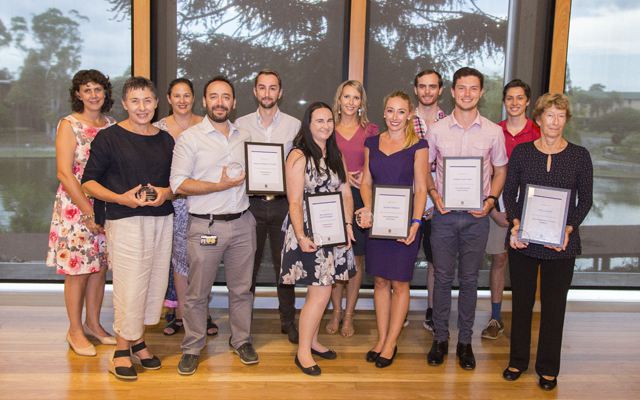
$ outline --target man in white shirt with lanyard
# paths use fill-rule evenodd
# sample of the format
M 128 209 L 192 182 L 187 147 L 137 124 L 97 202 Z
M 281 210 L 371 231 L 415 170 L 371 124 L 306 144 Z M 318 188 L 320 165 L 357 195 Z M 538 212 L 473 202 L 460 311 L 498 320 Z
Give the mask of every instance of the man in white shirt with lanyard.
M 184 316 L 185 336 L 181 345 L 183 354 L 178 366 L 178 372 L 183 375 L 190 375 L 196 372 L 200 352 L 206 344 L 206 322 L 209 294 L 221 260 L 224 264 L 229 300 L 230 346 L 244 364 L 256 364 L 259 360 L 251 341 L 250 333 L 254 295 L 251 291 L 252 271 L 256 246 L 255 219 L 249 211 L 249 200 L 245 190 L 244 155 L 244 142 L 249 140 L 249 133 L 240 130 L 229 121 L 229 115 L 236 105 L 235 90 L 231 82 L 223 76 L 213 77 L 205 86 L 203 104 L 208 114 L 200 123 L 184 131 L 176 143 L 172 163 L 170 183 L 174 192 L 188 196 L 189 228 L 187 235 L 187 250 L 190 264 Z

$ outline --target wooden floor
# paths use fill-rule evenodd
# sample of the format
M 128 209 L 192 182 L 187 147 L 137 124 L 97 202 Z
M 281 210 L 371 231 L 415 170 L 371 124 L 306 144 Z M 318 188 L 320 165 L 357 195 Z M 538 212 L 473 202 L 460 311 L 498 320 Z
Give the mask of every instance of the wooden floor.
M 279 331 L 277 312 L 257 309 L 253 328 L 255 346 L 260 356 L 259 365 L 245 366 L 228 349 L 229 327 L 224 310 L 214 310 L 221 330 L 218 336 L 210 340 L 202 355 L 197 374 L 188 377 L 178 376 L 176 369 L 180 356 L 181 334 L 171 337 L 163 337 L 160 326 L 150 328 L 147 335 L 147 344 L 162 359 L 163 367 L 157 371 L 140 372 L 137 382 L 121 382 L 106 372 L 113 348 L 99 344 L 97 358 L 79 357 L 69 350 L 64 338 L 67 326 L 64 308 L 58 305 L 40 306 L 0 305 L 0 399 L 11 399 L 209 399 L 511 399 L 546 398 L 579 399 L 640 399 L 640 314 L 621 312 L 569 312 L 566 321 L 562 365 L 558 389 L 545 393 L 536 386 L 537 378 L 533 372 L 526 373 L 516 382 L 505 382 L 500 373 L 507 364 L 509 345 L 507 336 L 495 341 L 480 340 L 479 333 L 488 316 L 486 311 L 478 311 L 474 339 L 474 348 L 478 366 L 472 372 L 460 370 L 452 354 L 441 367 L 428 367 L 425 356 L 433 336 L 421 327 L 422 314 L 417 312 L 410 314 L 411 323 L 402 333 L 397 359 L 391 367 L 381 370 L 364 361 L 364 355 L 375 341 L 376 331 L 373 311 L 362 311 L 357 314 L 355 337 L 345 338 L 323 334 L 321 340 L 339 353 L 336 361 L 319 360 L 323 372 L 321 377 L 306 377 L 293 364 L 295 349 Z M 456 333 L 454 329 L 449 350 L 455 353 Z M 111 326 L 110 313 L 105 311 L 104 326 Z M 505 316 L 508 327 L 510 316 L 508 312 Z M 536 320 L 533 332 L 539 328 Z

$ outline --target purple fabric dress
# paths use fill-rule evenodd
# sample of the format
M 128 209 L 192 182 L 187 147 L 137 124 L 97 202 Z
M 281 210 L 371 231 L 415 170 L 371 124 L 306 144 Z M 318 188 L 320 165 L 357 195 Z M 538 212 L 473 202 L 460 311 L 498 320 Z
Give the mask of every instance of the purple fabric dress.
M 385 239 L 368 239 L 366 250 L 366 270 L 368 274 L 386 279 L 406 282 L 411 281 L 421 239 L 419 230 L 413 243 L 408 246 L 395 240 Z M 421 139 L 419 142 L 408 148 L 387 156 L 379 150 L 379 135 L 367 139 L 364 144 L 369 150 L 369 168 L 374 185 L 394 185 L 413 186 L 414 180 L 414 156 L 416 151 L 423 148 L 428 148 L 427 142 Z

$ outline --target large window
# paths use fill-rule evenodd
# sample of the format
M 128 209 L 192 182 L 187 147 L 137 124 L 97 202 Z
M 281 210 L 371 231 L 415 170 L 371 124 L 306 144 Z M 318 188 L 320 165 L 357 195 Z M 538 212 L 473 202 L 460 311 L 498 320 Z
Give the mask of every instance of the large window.
M 217 74 L 225 74 L 236 86 L 237 96 L 237 117 L 255 111 L 257 106 L 253 98 L 253 79 L 259 69 L 270 68 L 279 72 L 283 80 L 284 98 L 280 105 L 283 111 L 300 118 L 309 103 L 320 100 L 329 102 L 332 98 L 334 87 L 342 80 L 346 2 L 340 0 L 298 1 L 270 2 L 231 0 L 206 2 L 191 0 L 178 0 L 177 8 L 177 76 L 185 76 L 194 79 L 199 91 L 207 80 Z
M 438 70 L 448 82 L 454 71 L 463 66 L 473 66 L 485 75 L 485 95 L 481 104 L 481 113 L 491 120 L 497 121 L 501 119 L 501 95 L 505 66 L 505 52 L 507 41 L 507 19 L 509 8 L 509 0 L 421 0 L 391 1 L 372 0 L 370 8 L 366 74 L 365 74 L 367 93 L 370 99 L 371 118 L 375 121 L 382 122 L 382 98 L 391 91 L 401 89 L 413 96 L 413 78 L 418 71 L 428 68 Z M 452 108 L 450 92 L 447 88 L 443 94 L 441 107 L 448 113 Z
M 588 148 L 594 164 L 594 206 L 581 227 L 583 242 L 583 254 L 577 263 L 574 285 L 601 286 L 640 286 L 639 246 L 640 224 L 640 82 L 637 78 L 640 59 L 640 27 L 637 22 L 640 17 L 640 3 L 620 0 L 601 2 L 586 0 L 572 0 L 568 57 L 566 76 L 566 90 L 574 108 L 574 117 L 569 127 L 568 136 L 570 140 Z
M 54 270 L 43 270 L 42 264 L 46 254 L 47 236 L 51 217 L 53 201 L 57 187 L 54 140 L 58 119 L 71 112 L 68 89 L 73 74 L 79 69 L 96 68 L 110 76 L 114 87 L 114 97 L 118 100 L 121 86 L 130 73 L 131 47 L 130 3 L 118 0 L 98 0 L 90 2 L 74 0 L 34 1 L 5 2 L 0 9 L 0 111 L 0 279 L 35 279 L 56 277 Z M 114 114 L 121 112 L 114 106 Z

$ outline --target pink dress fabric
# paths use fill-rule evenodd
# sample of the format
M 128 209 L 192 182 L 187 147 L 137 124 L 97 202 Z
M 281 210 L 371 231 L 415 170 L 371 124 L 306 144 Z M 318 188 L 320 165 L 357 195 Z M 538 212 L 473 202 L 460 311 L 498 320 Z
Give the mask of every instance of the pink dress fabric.
M 53 208 L 53 213 L 49 237 L 49 248 L 46 260 L 47 266 L 56 268 L 58 274 L 78 275 L 96 272 L 107 267 L 106 241 L 104 234 L 93 235 L 80 220 L 82 213 L 74 203 L 61 183 L 57 190 Z M 90 154 L 90 144 L 100 130 L 113 125 L 116 121 L 108 116 L 106 126 L 99 128 L 88 126 L 70 115 L 63 118 L 70 123 L 76 139 L 76 146 L 72 168 L 74 176 L 80 181 Z

